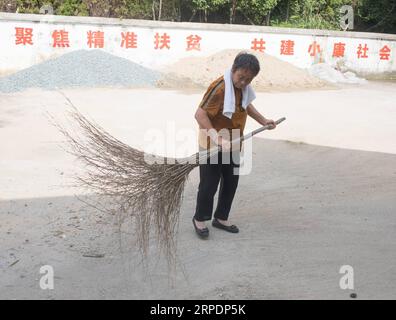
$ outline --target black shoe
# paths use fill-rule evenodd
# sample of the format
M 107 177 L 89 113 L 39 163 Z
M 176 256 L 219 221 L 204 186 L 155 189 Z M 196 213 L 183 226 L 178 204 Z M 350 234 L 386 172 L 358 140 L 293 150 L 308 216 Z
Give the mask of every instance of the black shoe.
M 195 219 L 193 217 L 192 221 L 196 232 L 199 237 L 203 239 L 208 238 L 209 234 L 209 232 L 208 228 L 204 227 L 206 228 L 200 229 L 198 228 L 195 223 Z
M 212 226 L 229 232 L 234 233 L 238 233 L 239 231 L 239 230 L 235 225 L 227 226 L 221 223 L 215 218 L 214 218 L 212 222 Z

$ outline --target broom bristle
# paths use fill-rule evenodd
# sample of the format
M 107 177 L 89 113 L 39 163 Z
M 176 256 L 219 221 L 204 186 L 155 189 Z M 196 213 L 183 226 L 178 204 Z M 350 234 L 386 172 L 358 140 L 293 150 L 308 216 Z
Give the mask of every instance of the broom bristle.
M 80 134 L 75 131 L 71 133 L 59 125 L 55 124 L 70 144 L 70 152 L 86 165 L 86 172 L 82 175 L 76 175 L 78 186 L 82 187 L 102 196 L 117 206 L 117 214 L 121 216 L 121 221 L 128 217 L 135 220 L 136 244 L 143 257 L 147 257 L 151 235 L 154 233 L 158 249 L 165 254 L 169 264 L 175 261 L 176 247 L 176 236 L 184 188 L 190 172 L 199 165 L 199 158 L 205 157 L 199 152 L 188 158 L 178 159 L 168 158 L 164 159 L 138 150 L 120 141 L 82 115 L 67 98 L 73 109 L 70 114 L 81 130 Z M 147 162 L 148 158 L 156 161 Z

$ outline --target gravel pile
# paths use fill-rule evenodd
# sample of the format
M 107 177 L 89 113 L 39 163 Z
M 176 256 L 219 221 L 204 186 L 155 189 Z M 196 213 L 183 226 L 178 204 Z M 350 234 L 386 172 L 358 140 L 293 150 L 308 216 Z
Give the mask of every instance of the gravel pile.
M 40 88 L 50 90 L 59 88 L 82 87 L 121 86 L 124 87 L 155 87 L 158 81 L 162 78 L 161 73 L 144 67 L 132 62 L 127 59 L 118 57 L 99 50 L 77 50 L 33 66 L 10 75 L 0 78 L 0 92 L 10 93 L 11 92 L 21 91 L 28 88 Z

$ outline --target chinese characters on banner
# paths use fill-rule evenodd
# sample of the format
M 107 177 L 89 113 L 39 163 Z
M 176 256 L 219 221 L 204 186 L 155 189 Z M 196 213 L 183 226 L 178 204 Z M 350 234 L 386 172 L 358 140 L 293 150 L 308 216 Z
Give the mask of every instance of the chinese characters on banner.
M 34 45 L 34 32 L 33 28 L 15 27 L 15 45 L 21 45 L 25 46 Z M 106 46 L 105 39 L 105 32 L 97 30 L 89 30 L 86 34 L 86 45 L 90 48 L 103 48 Z M 156 32 L 153 39 L 153 49 L 158 50 L 170 50 L 172 43 L 172 36 L 165 32 L 163 33 Z M 52 31 L 52 46 L 64 48 L 71 46 L 69 39 L 69 32 L 62 29 Z M 120 32 L 121 39 L 119 46 L 126 49 L 137 49 L 139 40 L 137 34 L 133 32 Z M 184 39 L 185 43 L 185 51 L 201 51 L 201 44 L 202 36 L 195 34 L 190 34 Z M 279 55 L 293 56 L 295 53 L 294 49 L 295 45 L 295 41 L 288 39 L 280 40 L 279 47 Z M 359 43 L 356 49 L 356 59 L 367 59 L 370 54 L 370 49 L 367 43 Z M 332 45 L 332 57 L 337 58 L 344 57 L 346 48 L 346 43 L 341 42 L 337 42 Z M 251 41 L 251 49 L 258 52 L 265 52 L 267 42 L 262 38 L 255 37 Z M 309 56 L 314 57 L 322 53 L 323 49 L 319 42 L 313 41 L 308 47 L 306 52 Z M 389 60 L 392 53 L 391 48 L 387 45 L 383 45 L 377 53 L 379 60 Z

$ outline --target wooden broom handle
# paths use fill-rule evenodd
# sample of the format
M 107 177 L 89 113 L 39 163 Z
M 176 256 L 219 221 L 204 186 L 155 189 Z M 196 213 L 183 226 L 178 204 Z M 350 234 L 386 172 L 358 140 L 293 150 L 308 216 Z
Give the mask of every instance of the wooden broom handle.
M 245 135 L 241 138 L 238 138 L 231 141 L 231 144 L 239 142 L 241 139 L 242 141 L 250 138 L 256 134 L 260 132 L 270 128 L 272 126 L 270 125 L 265 125 L 253 131 L 252 132 Z M 281 118 L 275 121 L 276 126 L 277 125 L 287 119 L 284 117 Z
M 210 158 L 215 155 L 219 152 L 221 152 L 221 146 L 216 146 L 208 150 L 203 150 L 189 157 L 178 159 L 177 160 L 178 163 L 183 163 L 191 161 L 196 161 L 202 156 L 206 158 Z M 251 137 L 260 132 L 270 128 L 272 126 L 270 125 L 265 125 L 247 134 L 242 137 L 230 141 L 231 146 L 235 143 L 251 138 Z M 276 125 L 280 124 L 282 122 L 287 118 L 283 117 L 275 121 Z
M 234 144 L 239 142 L 250 138 L 258 133 L 270 128 L 272 126 L 270 125 L 265 125 L 247 134 L 242 137 L 234 139 L 235 140 L 230 141 L 231 146 Z M 217 146 L 210 149 L 209 152 L 211 154 L 218 151 L 215 150 L 221 151 L 221 146 Z M 287 119 L 284 117 L 281 118 L 275 121 L 276 125 L 280 124 L 282 122 Z

